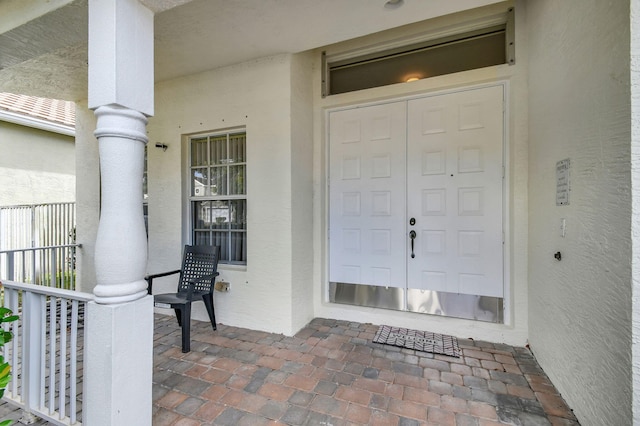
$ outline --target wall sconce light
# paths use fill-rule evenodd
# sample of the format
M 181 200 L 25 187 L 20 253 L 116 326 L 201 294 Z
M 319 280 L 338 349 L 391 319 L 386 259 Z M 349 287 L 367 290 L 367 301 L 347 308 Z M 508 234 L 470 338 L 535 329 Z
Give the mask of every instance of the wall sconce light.
M 168 145 L 161 143 L 156 143 L 155 146 L 157 148 L 162 148 L 163 151 L 166 151 L 168 147 Z
M 396 9 L 400 7 L 404 4 L 404 0 L 389 0 L 385 2 L 384 7 L 385 8 L 389 10 L 391 10 Z
M 407 79 L 406 78 L 406 82 L 411 82 L 420 80 L 420 78 L 418 77 L 411 77 Z

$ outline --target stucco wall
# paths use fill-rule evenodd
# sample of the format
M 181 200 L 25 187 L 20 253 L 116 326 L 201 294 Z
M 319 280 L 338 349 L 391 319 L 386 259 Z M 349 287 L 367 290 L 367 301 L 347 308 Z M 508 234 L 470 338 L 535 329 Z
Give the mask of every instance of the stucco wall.
M 161 83 L 156 86 L 156 115 L 149 120 L 148 184 L 149 190 L 149 272 L 159 272 L 179 267 L 183 244 L 189 242 L 185 226 L 187 222 L 185 176 L 188 172 L 186 162 L 186 135 L 243 126 L 247 129 L 248 262 L 246 267 L 220 265 L 221 279 L 230 283 L 230 293 L 215 293 L 216 320 L 226 324 L 288 334 L 294 333 L 291 310 L 305 307 L 293 304 L 293 262 L 305 253 L 293 253 L 292 224 L 304 219 L 311 207 L 292 205 L 292 173 L 296 177 L 295 189 L 305 188 L 304 180 L 310 181 L 311 168 L 292 170 L 292 158 L 309 163 L 303 124 L 292 124 L 293 117 L 308 121 L 303 110 L 292 112 L 292 103 L 298 106 L 308 96 L 298 89 L 292 102 L 292 68 L 292 58 L 289 54 L 262 59 Z M 154 286 L 154 292 L 175 290 L 175 280 L 166 279 Z M 205 309 L 197 303 L 193 318 L 206 319 Z M 153 146 L 159 142 L 169 145 L 166 152 Z M 298 282 L 304 295 L 304 284 Z M 311 315 L 302 312 L 300 318 Z M 295 202 L 304 202 L 304 196 Z
M 74 138 L 60 134 L 0 121 L 0 206 L 62 202 L 75 202 L 75 167 Z
M 83 246 L 78 252 L 77 266 L 78 290 L 85 292 L 92 292 L 96 284 L 95 262 L 95 245 L 100 213 L 100 168 L 99 163 L 98 142 L 93 133 L 96 128 L 96 119 L 93 111 L 89 110 L 86 101 L 76 102 L 76 170 L 78 183 L 76 190 L 76 241 Z
M 290 308 L 292 312 L 292 328 L 294 332 L 305 326 L 313 317 L 313 222 L 313 106 L 312 75 L 313 55 L 308 52 L 292 56 L 291 68 L 291 137 L 292 151 L 291 174 L 292 193 L 294 197 L 292 204 L 292 222 L 291 226 L 292 254 L 292 302 Z
M 540 1 L 526 2 L 529 34 L 529 90 L 530 98 L 529 185 L 530 215 L 529 297 L 530 345 L 540 364 L 573 409 L 582 425 L 631 425 L 631 236 L 629 38 L 629 1 Z M 570 206 L 556 206 L 556 161 L 570 158 Z M 566 218 L 566 236 L 561 238 L 560 219 Z M 560 263 L 552 256 L 558 251 L 563 254 Z
M 632 325 L 632 345 L 633 363 L 632 367 L 633 389 L 633 424 L 640 424 L 640 373 L 640 254 L 640 113 L 640 0 L 631 0 L 630 27 L 630 36 L 631 67 L 630 71 L 631 93 L 631 159 L 632 181 L 632 266 L 633 270 Z
M 516 65 L 502 65 L 431 78 L 404 84 L 399 84 L 320 98 L 320 54 L 316 55 L 314 94 L 315 125 L 314 130 L 314 249 L 316 262 L 314 266 L 314 312 L 316 317 L 325 317 L 414 328 L 464 337 L 521 345 L 526 343 L 528 326 L 527 317 L 527 90 L 526 82 L 527 68 L 525 10 L 518 1 L 516 5 Z M 507 145 L 506 150 L 508 175 L 505 201 L 507 205 L 505 220 L 506 242 L 505 274 L 508 324 L 495 324 L 429 315 L 335 304 L 328 303 L 327 293 L 327 243 L 326 224 L 327 220 L 326 155 L 327 149 L 325 113 L 329 109 L 342 106 L 431 93 L 499 81 L 508 83 Z M 504 13 L 512 3 L 505 3 L 431 20 L 325 48 L 327 55 L 338 54 L 397 40 L 410 39 L 424 33 L 445 31 L 449 28 Z

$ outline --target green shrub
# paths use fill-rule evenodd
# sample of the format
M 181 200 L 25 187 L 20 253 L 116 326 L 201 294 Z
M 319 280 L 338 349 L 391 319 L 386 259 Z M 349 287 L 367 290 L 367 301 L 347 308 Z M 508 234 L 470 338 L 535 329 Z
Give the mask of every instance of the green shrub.
M 11 378 L 11 367 L 9 363 L 4 361 L 4 357 L 0 354 L 0 398 L 3 397 L 6 388 Z M 0 324 L 12 322 L 18 320 L 18 316 L 13 314 L 13 312 L 9 309 L 4 307 L 0 307 Z M 9 331 L 5 331 L 4 329 L 0 329 L 0 348 L 11 341 L 14 335 Z M 0 426 L 7 426 L 12 424 L 12 420 L 5 420 L 0 422 Z

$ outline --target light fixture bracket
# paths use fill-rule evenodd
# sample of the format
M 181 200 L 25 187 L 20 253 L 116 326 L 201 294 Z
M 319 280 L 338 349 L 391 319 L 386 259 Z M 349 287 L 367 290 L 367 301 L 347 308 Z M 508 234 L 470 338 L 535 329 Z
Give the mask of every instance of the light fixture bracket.
M 398 8 L 402 6 L 404 4 L 404 0 L 387 0 L 384 5 L 384 8 L 389 10 L 393 10 Z

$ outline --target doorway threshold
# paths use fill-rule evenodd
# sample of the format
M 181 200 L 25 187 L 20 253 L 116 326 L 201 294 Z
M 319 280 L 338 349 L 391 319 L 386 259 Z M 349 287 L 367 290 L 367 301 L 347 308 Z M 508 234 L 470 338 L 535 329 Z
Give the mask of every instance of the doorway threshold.
M 504 323 L 504 317 L 503 310 L 504 302 L 503 298 L 498 297 L 462 294 L 429 290 L 413 289 L 333 282 L 329 282 L 329 302 L 334 303 L 411 312 L 502 324 Z

